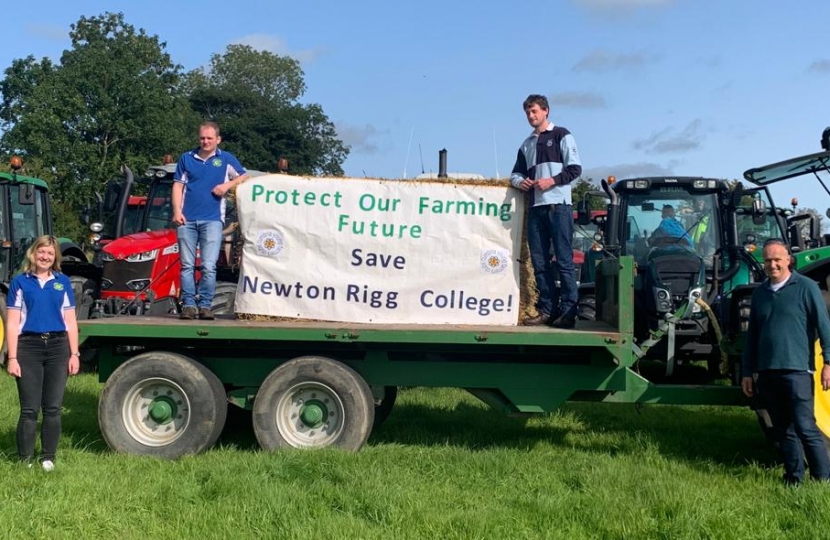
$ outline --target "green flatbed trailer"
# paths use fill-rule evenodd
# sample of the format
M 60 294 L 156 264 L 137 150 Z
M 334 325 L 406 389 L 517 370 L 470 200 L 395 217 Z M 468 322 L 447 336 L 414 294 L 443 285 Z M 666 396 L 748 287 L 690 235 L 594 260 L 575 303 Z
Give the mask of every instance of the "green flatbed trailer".
M 356 451 L 367 441 L 373 425 L 382 421 L 391 410 L 398 386 L 461 387 L 505 413 L 537 413 L 553 411 L 567 400 L 601 402 L 748 405 L 736 386 L 655 384 L 637 373 L 638 350 L 633 340 L 634 263 L 630 257 L 601 262 L 597 269 L 597 321 L 582 321 L 572 330 L 532 327 L 424 325 L 378 325 L 304 321 L 262 322 L 221 317 L 214 321 L 183 321 L 171 316 L 140 316 L 81 321 L 81 343 L 97 350 L 100 380 L 105 383 L 99 406 L 99 420 L 105 441 L 116 451 L 172 458 L 206 449 L 217 440 L 225 421 L 228 403 L 252 410 L 255 434 L 262 448 L 336 446 Z

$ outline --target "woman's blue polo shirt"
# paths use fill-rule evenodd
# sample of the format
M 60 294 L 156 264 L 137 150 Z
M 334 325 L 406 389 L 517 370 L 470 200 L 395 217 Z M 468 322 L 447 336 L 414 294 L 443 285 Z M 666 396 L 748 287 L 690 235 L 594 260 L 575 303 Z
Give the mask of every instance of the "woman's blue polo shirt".
M 20 332 L 37 333 L 58 332 L 67 330 L 63 315 L 63 310 L 75 308 L 75 300 L 71 282 L 67 276 L 59 272 L 53 272 L 51 277 L 42 283 L 33 273 L 24 273 L 14 277 L 10 285 L 7 308 L 21 310 L 20 323 Z

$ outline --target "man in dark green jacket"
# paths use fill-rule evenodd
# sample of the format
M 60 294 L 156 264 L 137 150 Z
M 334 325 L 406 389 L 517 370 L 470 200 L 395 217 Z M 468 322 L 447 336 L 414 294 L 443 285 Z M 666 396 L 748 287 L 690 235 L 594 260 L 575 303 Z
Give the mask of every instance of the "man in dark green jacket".
M 752 293 L 750 317 L 742 365 L 742 390 L 748 397 L 752 397 L 756 390 L 766 405 L 781 452 L 785 470 L 784 481 L 789 484 L 800 484 L 805 472 L 803 455 L 807 457 L 811 478 L 830 481 L 830 460 L 814 416 L 814 344 L 817 336 L 822 345 L 824 361 L 821 371 L 821 383 L 824 392 L 830 388 L 830 318 L 818 286 L 810 279 L 791 271 L 792 258 L 785 243 L 777 238 L 764 243 L 763 253 L 764 267 L 769 278 Z

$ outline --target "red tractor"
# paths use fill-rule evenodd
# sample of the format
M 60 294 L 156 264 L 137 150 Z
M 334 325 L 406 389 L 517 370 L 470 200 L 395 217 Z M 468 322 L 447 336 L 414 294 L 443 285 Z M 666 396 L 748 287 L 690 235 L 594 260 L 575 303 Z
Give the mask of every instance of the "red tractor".
M 123 315 L 163 314 L 179 312 L 180 278 L 181 268 L 176 230 L 171 227 L 171 200 L 175 163 L 167 163 L 151 167 L 139 181 L 148 185 L 146 197 L 135 220 L 135 231 L 130 234 L 119 234 L 125 229 L 116 229 L 115 239 L 98 246 L 102 268 L 101 291 L 91 317 L 105 317 Z M 235 209 L 229 199 L 227 213 L 229 226 L 225 230 L 225 247 L 221 250 L 217 268 L 217 284 L 212 309 L 215 314 L 232 314 L 239 271 L 239 262 L 236 248 Z M 104 203 L 105 210 L 116 213 L 115 223 L 126 224 L 127 211 L 131 202 L 138 202 L 130 193 L 134 178 L 129 169 L 125 169 L 125 177 L 122 182 L 109 184 Z M 102 230 L 103 225 L 94 223 L 89 228 Z M 266 174 L 258 171 L 247 171 L 252 176 Z

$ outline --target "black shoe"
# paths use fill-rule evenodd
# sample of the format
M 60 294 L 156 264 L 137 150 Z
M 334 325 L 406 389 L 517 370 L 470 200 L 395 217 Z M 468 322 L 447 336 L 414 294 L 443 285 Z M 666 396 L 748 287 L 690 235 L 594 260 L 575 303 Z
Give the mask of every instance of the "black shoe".
M 539 315 L 524 320 L 522 323 L 525 326 L 538 326 L 548 324 L 550 320 L 550 316 L 541 312 Z
M 198 314 L 196 307 L 192 306 L 185 306 L 182 311 L 179 317 L 181 319 L 188 320 L 192 320 L 197 318 Z
M 210 308 L 201 308 L 198 315 L 199 319 L 204 320 L 214 320 L 215 318 Z
M 566 329 L 571 329 L 575 327 L 575 317 L 571 316 L 563 315 L 556 319 L 551 322 L 550 325 L 555 328 Z

